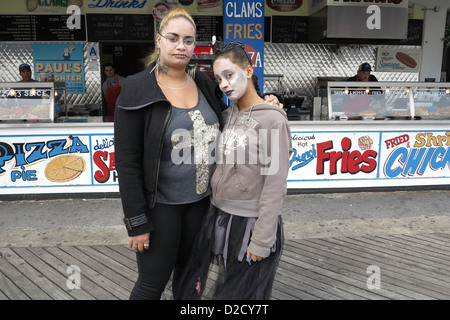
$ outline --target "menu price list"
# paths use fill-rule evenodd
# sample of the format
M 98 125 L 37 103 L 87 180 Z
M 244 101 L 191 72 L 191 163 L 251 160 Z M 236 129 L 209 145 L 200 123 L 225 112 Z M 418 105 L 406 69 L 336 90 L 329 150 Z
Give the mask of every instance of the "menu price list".
M 290 16 L 276 16 L 272 18 L 272 43 L 306 43 L 308 40 L 308 17 Z
M 197 33 L 196 34 L 196 42 L 203 42 L 210 43 L 212 40 L 212 36 L 221 36 L 223 33 L 223 16 L 193 16 L 194 20 L 196 24 Z
M 86 41 L 85 26 L 85 21 L 84 16 L 80 16 L 80 29 L 74 29 L 72 30 L 67 27 L 67 21 L 70 15 L 0 15 L 0 41 Z
M 152 41 L 154 36 L 153 35 L 153 17 L 150 15 L 138 15 L 116 14 L 115 15 L 109 14 L 87 14 L 88 36 L 89 41 L 114 40 L 129 40 Z

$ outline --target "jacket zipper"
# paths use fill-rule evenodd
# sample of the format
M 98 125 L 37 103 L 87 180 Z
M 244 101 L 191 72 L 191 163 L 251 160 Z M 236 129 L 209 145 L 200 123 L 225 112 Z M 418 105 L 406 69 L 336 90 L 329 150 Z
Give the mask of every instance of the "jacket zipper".
M 155 193 L 151 206 L 153 208 L 156 202 L 157 192 L 158 188 L 159 174 L 162 150 L 163 148 L 163 144 L 161 141 L 160 148 L 158 158 L 157 170 L 155 180 Z M 167 131 L 169 125 L 171 121 L 173 111 L 171 103 L 167 100 L 161 100 L 154 102 L 166 102 L 170 104 L 169 118 L 164 129 L 163 136 L 162 134 L 162 139 L 164 139 L 164 137 Z

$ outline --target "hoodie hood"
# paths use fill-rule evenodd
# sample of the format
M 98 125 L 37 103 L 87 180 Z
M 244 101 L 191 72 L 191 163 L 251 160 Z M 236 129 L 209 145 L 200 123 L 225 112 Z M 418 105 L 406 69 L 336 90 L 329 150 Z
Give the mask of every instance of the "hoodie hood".
M 273 124 L 287 120 L 287 116 L 284 110 L 278 106 L 270 104 L 265 102 L 257 104 L 246 110 L 240 113 L 237 103 L 233 101 L 230 108 L 224 111 L 223 116 L 225 122 L 227 126 L 231 123 L 235 123 L 238 117 L 240 121 L 235 124 L 239 124 L 254 129 L 262 120 L 264 123 L 266 128 L 268 124 L 267 122 L 273 122 Z

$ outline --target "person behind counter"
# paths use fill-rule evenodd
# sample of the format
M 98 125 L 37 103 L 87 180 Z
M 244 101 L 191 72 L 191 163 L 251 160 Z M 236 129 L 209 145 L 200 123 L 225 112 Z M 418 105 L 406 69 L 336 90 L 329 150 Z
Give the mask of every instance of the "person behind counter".
M 114 114 L 116 105 L 116 101 L 121 91 L 121 85 L 124 82 L 125 78 L 115 73 L 115 69 L 112 63 L 108 63 L 104 65 L 104 70 L 106 77 L 107 77 L 102 86 L 102 91 L 104 96 L 107 103 L 107 121 L 111 123 L 114 119 Z
M 346 80 L 349 81 L 361 81 L 365 82 L 370 81 L 378 81 L 378 80 L 375 76 L 371 74 L 372 68 L 371 70 L 371 65 L 368 63 L 364 63 L 359 66 L 359 67 L 356 75 Z
M 361 88 L 361 90 L 349 90 L 349 95 L 345 97 L 342 110 L 344 112 L 349 116 L 362 116 L 367 115 L 374 116 L 378 113 L 370 109 L 371 101 L 372 94 L 379 101 L 383 96 L 381 95 L 382 91 L 377 88 L 374 91 L 373 88 L 369 91 L 365 90 L 368 88 Z M 370 64 L 366 62 L 360 65 L 356 75 L 347 79 L 347 81 L 356 82 L 378 82 L 378 80 L 375 76 L 371 74 L 372 69 Z M 384 106 L 384 101 L 380 103 Z
M 22 63 L 19 67 L 19 71 L 20 75 L 22 78 L 23 79 L 18 82 L 37 82 L 36 80 L 32 79 L 32 74 L 30 65 L 26 63 Z

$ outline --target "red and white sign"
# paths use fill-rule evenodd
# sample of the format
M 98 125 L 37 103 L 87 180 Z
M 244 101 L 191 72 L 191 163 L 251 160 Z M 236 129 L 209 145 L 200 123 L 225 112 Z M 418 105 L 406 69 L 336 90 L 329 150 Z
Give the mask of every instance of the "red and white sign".
M 153 14 L 154 18 L 158 21 L 161 21 L 164 17 L 171 9 L 169 5 L 165 3 L 163 3 L 159 2 L 161 3 L 156 3 L 153 8 Z
M 295 10 L 301 7 L 304 1 L 300 0 L 266 0 L 266 3 L 268 7 L 274 10 L 282 12 L 291 11 Z

